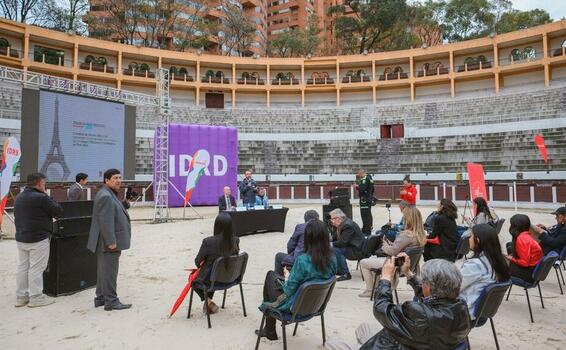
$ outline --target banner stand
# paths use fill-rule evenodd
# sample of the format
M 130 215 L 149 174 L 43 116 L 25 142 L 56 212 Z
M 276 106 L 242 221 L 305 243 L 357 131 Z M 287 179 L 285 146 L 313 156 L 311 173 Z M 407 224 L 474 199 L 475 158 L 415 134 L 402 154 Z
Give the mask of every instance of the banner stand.
M 169 180 L 169 185 L 171 185 L 175 191 L 179 194 L 180 197 L 184 199 L 184 196 L 172 182 L 173 181 Z M 199 219 L 203 219 L 204 217 L 198 213 L 198 211 L 192 206 L 190 202 L 187 202 L 187 203 L 194 212 L 195 212 Z M 182 219 L 185 219 L 185 210 L 186 206 L 184 206 L 183 209 L 183 215 Z

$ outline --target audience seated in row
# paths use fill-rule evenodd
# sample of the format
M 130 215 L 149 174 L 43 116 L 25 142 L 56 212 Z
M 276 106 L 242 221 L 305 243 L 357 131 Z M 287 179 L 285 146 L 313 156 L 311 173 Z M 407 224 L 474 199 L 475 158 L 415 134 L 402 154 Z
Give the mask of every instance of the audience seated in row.
M 342 350 L 361 349 L 365 350 L 394 349 L 404 350 L 409 349 L 429 350 L 446 349 L 452 349 L 464 341 L 471 327 L 468 309 L 465 301 L 459 298 L 462 279 L 461 273 L 453 263 L 442 259 L 433 259 L 423 264 L 420 278 L 410 271 L 410 258 L 403 252 L 398 256 L 405 256 L 405 261 L 401 268 L 402 272 L 407 276 L 409 285 L 414 289 L 415 299 L 401 304 L 394 304 L 392 296 L 392 281 L 395 275 L 395 258 L 389 258 L 384 265 L 381 278 L 376 289 L 375 300 L 373 307 L 373 314 L 383 328 L 376 334 L 372 336 L 367 330 L 372 329 L 365 324 L 358 328 L 357 334 L 358 342 L 362 345 L 353 347 L 340 340 L 329 339 L 324 348 L 331 350 Z
M 314 220 L 319 220 L 318 211 L 310 209 L 304 213 L 304 223 L 296 225 L 293 233 L 287 243 L 287 253 L 280 252 L 275 255 L 275 265 L 274 272 L 282 277 L 284 273 L 283 269 L 286 268 L 291 269 L 299 255 L 303 254 L 304 250 L 304 236 L 305 228 L 309 221 Z
M 539 243 L 545 255 L 554 250 L 556 253 L 560 254 L 562 249 L 566 246 L 566 207 L 560 207 L 551 214 L 555 215 L 556 225 L 548 229 L 544 225 L 540 224 L 532 227 L 532 232 L 539 241 Z
M 403 220 L 405 227 L 392 243 L 384 236 L 381 247 L 376 251 L 374 255 L 360 261 L 361 273 L 363 274 L 366 288 L 359 296 L 370 298 L 373 292 L 373 278 L 371 270 L 381 268 L 387 259 L 395 256 L 404 250 L 411 247 L 424 247 L 426 240 L 421 213 L 415 206 L 408 206 L 403 212 Z
M 263 294 L 264 301 L 259 309 L 270 308 L 274 308 L 282 312 L 289 312 L 296 292 L 301 284 L 315 280 L 326 280 L 332 277 L 336 274 L 337 266 L 337 261 L 330 247 L 330 238 L 327 231 L 326 225 L 321 221 L 317 219 L 312 219 L 307 222 L 305 227 L 304 240 L 305 252 L 296 259 L 286 282 L 279 275 L 272 271 L 267 273 L 264 285 Z M 277 340 L 278 336 L 275 328 L 276 320 L 271 317 L 267 317 L 265 326 L 261 332 L 261 337 L 265 337 L 271 340 Z M 256 335 L 260 332 L 256 329 Z
M 225 212 L 220 212 L 216 218 L 214 225 L 214 235 L 203 239 L 201 246 L 195 260 L 196 267 L 200 267 L 200 272 L 198 276 L 193 284 L 196 292 L 204 303 L 203 308 L 206 314 L 206 307 L 208 307 L 210 313 L 216 313 L 219 307 L 212 301 L 213 293 L 209 293 L 208 298 L 208 305 L 206 305 L 204 291 L 197 288 L 197 284 L 209 286 L 210 282 L 210 276 L 214 262 L 218 257 L 228 257 L 239 253 L 239 238 L 234 236 L 231 216 Z
M 329 213 L 330 215 L 331 224 L 336 228 L 336 232 L 333 238 L 333 245 L 338 263 L 338 274 L 341 276 L 337 278 L 337 281 L 342 281 L 351 279 L 351 276 L 346 259 L 352 260 L 356 261 L 367 257 L 365 251 L 366 239 L 358 225 L 351 219 L 347 217 L 341 209 L 335 209 Z
M 457 230 L 456 217 L 457 219 L 457 206 L 450 200 L 445 198 L 440 201 L 437 208 L 438 216 L 434 219 L 432 231 L 428 236 L 423 256 L 425 261 L 438 258 L 445 259 L 451 261 L 455 261 L 456 257 L 456 250 L 460 237 Z
M 497 221 L 497 217 L 492 211 L 488 205 L 485 199 L 481 197 L 476 197 L 473 201 L 475 209 L 475 217 L 471 218 L 463 216 L 464 220 L 469 227 L 463 235 L 467 236 L 471 233 L 471 229 L 474 225 L 483 224 L 489 224 L 495 227 Z
M 471 232 L 468 239 L 470 248 L 473 252 L 473 257 L 464 261 L 460 269 L 462 276 L 462 281 L 460 297 L 466 301 L 471 316 L 472 318 L 476 303 L 481 293 L 486 286 L 495 282 L 504 282 L 510 279 L 509 267 L 502 253 L 498 235 L 494 227 L 488 224 L 477 224 L 472 227 Z
M 507 255 L 506 257 L 509 261 L 510 272 L 512 276 L 517 277 L 527 282 L 533 282 L 532 274 L 535 267 L 543 256 L 543 252 L 538 242 L 530 235 L 531 223 L 529 217 L 523 214 L 516 214 L 510 218 L 510 225 L 509 232 L 512 237 L 512 241 L 507 244 Z

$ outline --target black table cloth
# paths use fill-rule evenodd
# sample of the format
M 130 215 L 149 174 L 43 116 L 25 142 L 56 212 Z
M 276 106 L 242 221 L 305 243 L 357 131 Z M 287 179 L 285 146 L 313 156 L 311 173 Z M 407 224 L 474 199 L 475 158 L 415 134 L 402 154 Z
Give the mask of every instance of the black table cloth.
M 240 236 L 253 233 L 272 231 L 284 232 L 286 217 L 289 208 L 282 208 L 280 209 L 248 210 L 246 211 L 227 211 L 232 218 L 232 223 L 235 235 Z

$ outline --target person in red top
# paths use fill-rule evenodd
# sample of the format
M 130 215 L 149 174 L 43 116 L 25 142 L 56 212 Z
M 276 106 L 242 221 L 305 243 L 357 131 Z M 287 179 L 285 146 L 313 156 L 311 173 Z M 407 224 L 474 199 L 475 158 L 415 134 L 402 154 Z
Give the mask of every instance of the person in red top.
M 403 180 L 403 187 L 401 191 L 400 192 L 400 198 L 405 201 L 410 205 L 416 205 L 417 194 L 417 190 L 416 186 L 411 183 L 410 176 L 406 175 Z
M 543 251 L 538 243 L 529 233 L 531 225 L 529 217 L 523 214 L 517 214 L 511 217 L 509 232 L 512 237 L 512 242 L 507 244 L 508 255 L 506 257 L 510 263 L 510 272 L 511 276 L 517 277 L 527 282 L 533 282 L 532 274 L 535 267 L 543 256 Z

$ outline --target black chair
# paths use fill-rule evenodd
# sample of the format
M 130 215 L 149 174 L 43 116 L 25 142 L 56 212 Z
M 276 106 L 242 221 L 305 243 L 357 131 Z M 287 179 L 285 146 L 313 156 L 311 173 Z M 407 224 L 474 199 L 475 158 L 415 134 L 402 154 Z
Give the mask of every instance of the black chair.
M 382 240 L 382 236 L 373 235 L 373 236 L 368 237 L 366 247 L 364 252 L 368 257 L 374 254 L 379 248 L 381 244 Z M 356 270 L 358 270 L 360 263 L 362 259 L 358 259 L 356 267 Z M 362 281 L 364 281 L 364 277 L 361 273 Z
M 205 301 L 208 305 L 208 293 L 216 291 L 224 291 L 223 299 L 221 308 L 225 308 L 226 291 L 232 287 L 239 285 L 240 292 L 244 317 L 247 317 L 242 286 L 242 280 L 246 269 L 248 258 L 248 254 L 244 252 L 238 255 L 234 255 L 226 258 L 222 257 L 215 259 L 211 272 L 210 281 L 210 286 L 207 286 L 201 282 L 194 282 L 191 290 L 187 318 L 190 318 L 194 289 L 197 288 L 202 289 L 205 295 L 206 300 Z M 211 328 L 210 314 L 207 306 L 206 310 L 208 327 Z
M 555 270 L 558 282 L 558 284 L 560 288 L 561 295 L 564 295 L 563 291 L 562 284 L 566 284 L 564 278 L 563 273 L 561 267 L 564 263 L 564 260 L 566 260 L 566 245 L 561 251 L 561 252 L 558 258 L 553 265 L 553 266 Z M 560 273 L 560 278 L 559 276 Z M 561 281 L 562 278 L 562 283 Z
M 323 345 L 325 344 L 326 339 L 324 319 L 324 313 L 328 302 L 332 294 L 337 279 L 333 276 L 332 278 L 322 281 L 312 281 L 304 283 L 298 288 L 292 305 L 289 312 L 283 312 L 272 308 L 260 309 L 263 314 L 259 330 L 255 349 L 258 350 L 261 337 L 259 336 L 262 330 L 267 316 L 273 317 L 281 322 L 282 326 L 283 344 L 284 350 L 287 350 L 286 326 L 290 324 L 295 323 L 293 335 L 295 337 L 299 322 L 305 322 L 315 317 L 320 316 L 322 329 Z
M 416 272 L 418 268 L 420 260 L 425 249 L 421 247 L 414 247 L 405 249 L 405 252 L 409 257 L 411 264 L 410 268 L 412 272 Z M 378 268 L 369 270 L 374 273 L 374 278 L 373 282 L 372 293 L 370 297 L 370 301 L 373 301 L 376 286 L 377 282 L 377 275 L 381 275 L 382 268 Z M 399 302 L 398 293 L 395 287 L 394 292 L 397 305 Z M 399 275 L 399 277 L 404 277 L 404 274 L 398 268 L 397 272 Z
M 529 310 L 531 322 L 534 323 L 528 290 L 535 287 L 538 287 L 538 289 L 542 307 L 543 309 L 545 308 L 540 285 L 540 282 L 545 280 L 557 259 L 558 259 L 558 255 L 555 251 L 551 251 L 539 261 L 534 270 L 532 276 L 534 281 L 531 283 L 523 280 L 517 277 L 512 276 L 511 278 L 512 284 L 509 289 L 506 300 L 508 300 L 513 284 L 524 288 L 526 294 Z
M 467 259 L 467 254 L 468 254 L 470 250 L 469 241 L 469 235 L 462 235 L 458 243 L 456 250 L 456 260 L 458 260 L 462 258 Z
M 497 312 L 505 296 L 505 294 L 512 284 L 510 280 L 505 282 L 497 282 L 487 285 L 479 296 L 473 311 L 474 315 L 474 319 L 472 322 L 472 327 L 482 327 L 487 321 L 489 318 L 497 350 L 500 349 L 494 325 L 493 318 Z M 469 339 L 467 339 L 468 349 L 470 349 L 469 343 Z
M 506 219 L 504 218 L 500 218 L 495 224 L 495 229 L 497 234 L 499 234 L 501 232 L 504 222 L 505 224 Z

